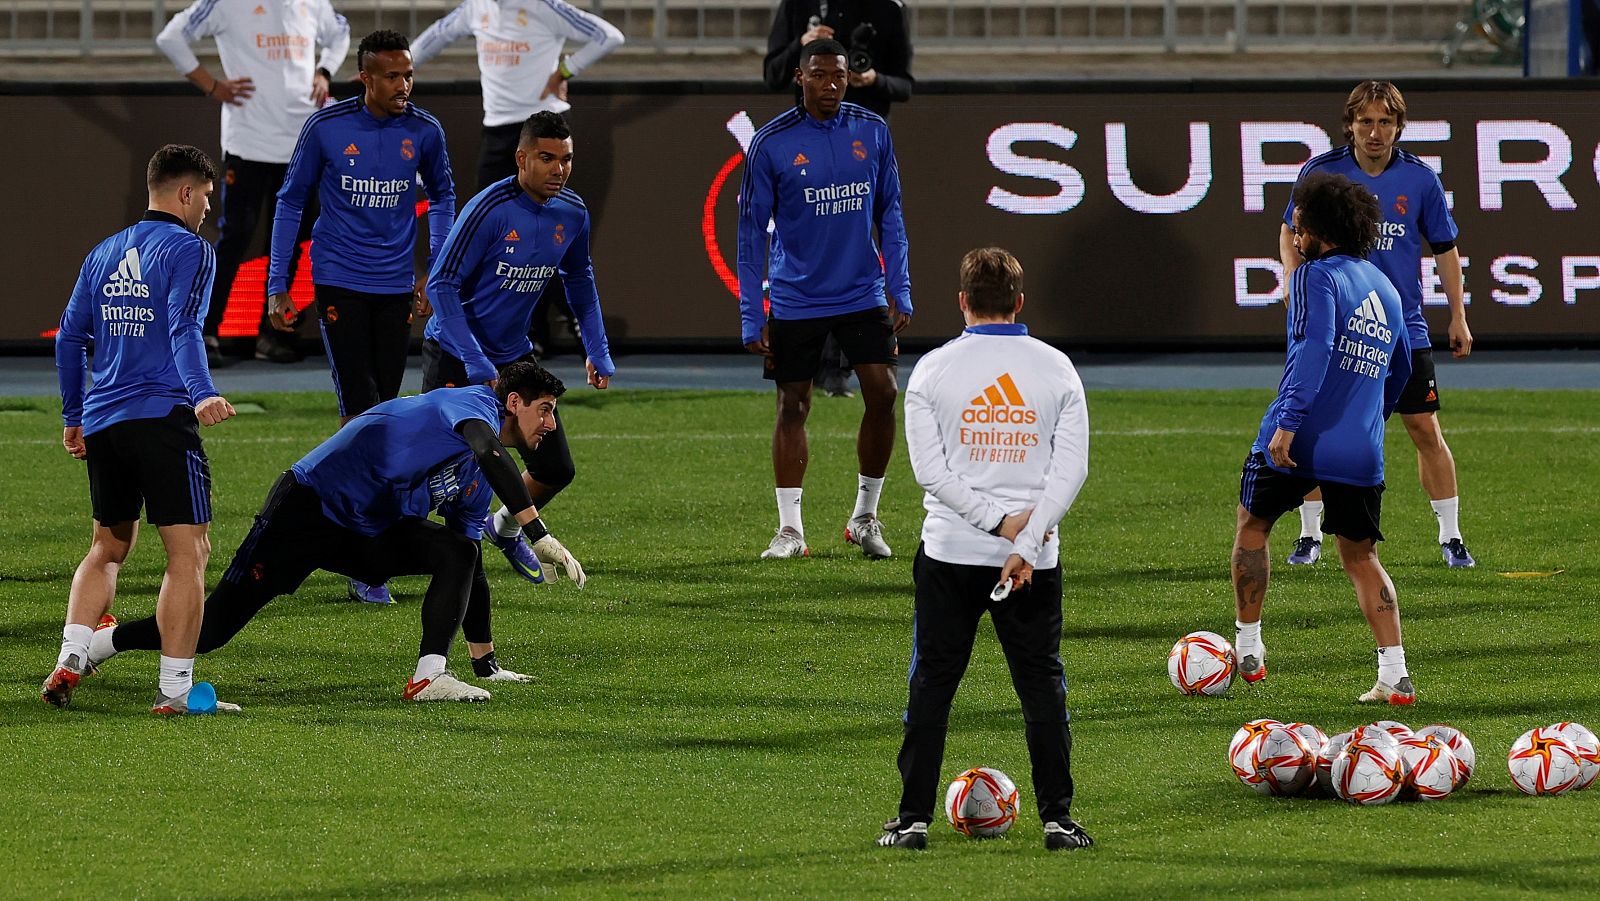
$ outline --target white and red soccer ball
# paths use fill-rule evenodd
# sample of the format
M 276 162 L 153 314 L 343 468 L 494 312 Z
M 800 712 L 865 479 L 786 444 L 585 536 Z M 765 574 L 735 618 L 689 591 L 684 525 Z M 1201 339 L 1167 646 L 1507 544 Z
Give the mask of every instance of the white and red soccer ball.
M 1580 773 L 1578 781 L 1571 790 L 1584 790 L 1591 786 L 1600 774 L 1600 742 L 1595 733 L 1582 724 L 1570 722 L 1554 723 L 1550 728 L 1570 741 L 1578 753 Z
M 1508 755 L 1508 769 L 1514 785 L 1526 795 L 1560 795 L 1578 786 L 1582 773 L 1579 750 L 1565 734 L 1549 726 L 1532 729 L 1525 733 L 1512 745 Z
M 1271 728 L 1254 743 L 1253 754 L 1256 780 L 1252 787 L 1276 796 L 1292 796 L 1300 793 L 1313 782 L 1317 763 L 1317 754 L 1302 736 L 1290 726 L 1279 726 Z
M 1426 801 L 1444 799 L 1455 789 L 1458 766 L 1454 754 L 1442 738 L 1431 735 L 1411 735 L 1399 742 L 1402 771 L 1401 797 Z
M 1461 732 L 1453 727 L 1443 724 L 1433 724 L 1416 731 L 1417 736 L 1437 736 L 1451 749 L 1456 765 L 1455 788 L 1459 788 L 1469 780 L 1475 770 L 1476 764 L 1475 748 L 1470 740 Z
M 1262 794 L 1269 794 L 1271 790 L 1257 772 L 1258 754 L 1262 741 L 1270 730 L 1285 725 L 1276 720 L 1263 718 L 1251 721 L 1241 726 L 1230 741 L 1228 752 L 1229 764 L 1235 776 L 1245 785 Z
M 1173 646 L 1168 657 L 1169 677 L 1175 687 L 1184 695 L 1221 695 L 1230 687 L 1236 666 L 1235 650 L 1221 635 L 1207 631 L 1196 631 L 1184 636 Z
M 1335 794 L 1342 799 L 1359 805 L 1376 805 L 1391 802 L 1399 793 L 1403 779 L 1398 743 L 1385 731 L 1364 727 L 1353 736 L 1334 760 L 1331 769 L 1331 777 Z
M 1001 771 L 987 767 L 974 767 L 960 774 L 948 786 L 945 797 L 945 812 L 952 827 L 962 834 L 975 837 L 991 837 L 1003 834 L 1014 824 L 1018 811 L 1019 793 L 1013 781 Z

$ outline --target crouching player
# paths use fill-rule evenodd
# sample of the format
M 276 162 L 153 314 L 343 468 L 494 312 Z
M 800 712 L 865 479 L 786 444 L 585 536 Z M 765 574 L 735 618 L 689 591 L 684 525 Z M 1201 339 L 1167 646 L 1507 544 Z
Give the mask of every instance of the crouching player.
M 557 378 L 534 364 L 516 363 L 503 369 L 494 389 L 484 385 L 440 390 L 381 403 L 352 420 L 278 479 L 223 579 L 207 600 L 198 651 L 205 654 L 225 644 L 273 598 L 294 592 L 314 570 L 323 569 L 371 584 L 382 584 L 395 575 L 432 575 L 421 609 L 422 636 L 417 667 L 402 696 L 411 701 L 485 701 L 490 692 L 460 681 L 446 669 L 446 656 L 457 628 L 465 632 L 476 675 L 491 681 L 529 681 L 526 677 L 498 667 L 490 627 L 490 597 L 479 544 L 493 492 L 522 524 L 538 516 L 507 446 L 530 451 L 556 428 L 555 407 L 565 388 Z M 97 633 L 88 654 L 95 665 L 119 651 L 158 649 L 162 636 L 152 617 Z M 437 508 L 445 522 L 427 518 Z

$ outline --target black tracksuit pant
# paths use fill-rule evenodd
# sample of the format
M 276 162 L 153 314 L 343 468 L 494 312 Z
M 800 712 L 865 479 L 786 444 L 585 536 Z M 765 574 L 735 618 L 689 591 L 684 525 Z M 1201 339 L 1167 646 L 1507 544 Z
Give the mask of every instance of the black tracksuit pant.
M 276 194 L 281 189 L 289 164 L 257 162 L 226 153 L 224 157 L 224 172 L 219 186 L 221 213 L 217 220 L 216 267 L 212 295 L 202 334 L 217 337 L 238 270 L 245 259 L 264 213 L 267 232 L 270 236 L 276 205 Z M 319 213 L 314 191 L 304 210 L 289 266 L 291 285 L 301 254 L 301 247 L 310 237 L 312 227 Z M 257 304 L 260 312 L 257 335 L 268 336 L 277 334 L 271 326 L 266 313 L 266 297 L 264 291 Z
M 999 580 L 1000 568 L 946 563 L 927 556 L 920 545 L 913 564 L 915 591 L 914 645 L 909 678 L 909 699 L 904 718 L 904 741 L 897 761 L 904 786 L 898 814 L 902 823 L 933 820 L 952 701 L 969 662 L 979 621 L 986 611 L 990 614 L 1022 708 L 1038 810 L 1043 822 L 1068 820 L 1073 793 L 1070 763 L 1071 740 L 1063 665 L 1059 653 L 1062 624 L 1060 567 L 1035 571 L 1031 587 L 1015 591 L 1003 602 L 991 603 L 988 596 Z

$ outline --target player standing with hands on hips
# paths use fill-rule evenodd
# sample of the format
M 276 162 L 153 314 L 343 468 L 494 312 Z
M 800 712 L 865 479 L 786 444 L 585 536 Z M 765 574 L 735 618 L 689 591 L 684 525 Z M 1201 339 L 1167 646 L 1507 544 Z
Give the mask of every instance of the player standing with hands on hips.
M 69 455 L 87 462 L 94 527 L 91 548 L 74 575 L 58 663 L 41 690 L 44 701 L 65 708 L 82 677 L 91 671 L 89 648 L 97 625 L 115 625 L 110 613 L 119 571 L 135 543 L 141 506 L 159 533 L 168 558 L 154 616 L 162 625 L 159 693 L 151 711 L 158 714 L 207 713 L 232 706 L 217 703 L 209 683 L 193 683 L 194 656 L 201 626 L 211 513 L 210 470 L 195 423 L 211 426 L 233 417 L 235 410 L 211 382 L 201 330 L 216 268 L 215 250 L 196 234 L 207 212 L 218 173 L 212 161 L 195 147 L 166 144 L 147 163 L 148 210 L 141 221 L 100 243 L 87 257 L 56 334 L 56 361 L 63 405 L 63 443 Z M 87 349 L 94 345 L 92 385 L 84 390 Z
M 897 337 L 912 318 L 907 242 L 901 209 L 898 167 L 886 123 L 874 113 L 844 100 L 848 77 L 844 47 L 827 38 L 805 45 L 794 75 L 804 101 L 759 129 L 750 143 L 739 197 L 738 266 L 742 341 L 749 352 L 764 356 L 764 377 L 777 383 L 778 409 L 772 448 L 780 526 L 762 558 L 808 556 L 801 513 L 802 487 L 810 450 L 805 427 L 824 341 L 831 333 L 856 369 L 865 408 L 857 440 L 859 470 L 856 506 L 846 524 L 845 537 L 871 559 L 891 556 L 876 511 L 895 435 Z M 763 315 L 763 278 L 770 283 L 770 317 Z M 768 222 L 775 226 L 769 242 Z
M 1383 217 L 1370 259 L 1388 278 L 1401 296 L 1410 348 L 1411 379 L 1396 408 L 1417 451 L 1419 477 L 1438 523 L 1438 540 L 1444 562 L 1451 568 L 1472 568 L 1476 563 L 1464 543 L 1459 524 L 1459 500 L 1455 462 L 1438 422 L 1439 401 L 1428 325 L 1423 314 L 1421 258 L 1424 242 L 1434 257 L 1440 283 L 1450 308 L 1449 346 L 1456 359 L 1471 353 L 1473 338 L 1467 325 L 1461 260 L 1455 243 L 1459 232 L 1448 208 L 1438 175 L 1422 159 L 1395 146 L 1406 125 L 1407 106 L 1399 90 L 1389 82 L 1369 81 L 1356 86 L 1346 101 L 1343 120 L 1346 145 L 1309 160 L 1299 175 L 1301 182 L 1315 171 L 1340 174 L 1376 194 Z M 1301 534 L 1287 562 L 1297 565 L 1313 564 L 1320 557 L 1322 498 L 1315 491 L 1301 508 Z M 1295 207 L 1293 201 L 1285 211 L 1279 242 L 1287 285 L 1301 260 L 1293 245 L 1292 220 Z
M 558 275 L 566 281 L 569 299 L 582 325 L 588 384 L 604 391 L 616 370 L 609 352 L 589 248 L 590 220 L 582 199 L 565 185 L 572 172 L 574 153 L 571 132 L 560 115 L 546 111 L 532 114 L 523 125 L 517 155 L 518 175 L 492 183 L 467 204 L 432 269 L 428 285 L 438 310 L 425 329 L 423 390 L 494 383 L 497 371 L 514 362 L 537 363 L 528 328 L 542 290 Z M 587 580 L 583 568 L 538 518 L 523 525 L 503 506 L 486 532 L 519 574 L 531 581 L 543 581 L 542 563 L 553 565 L 547 574 L 556 579 L 559 567 L 581 589 Z M 525 485 L 535 505 L 541 509 L 575 479 L 575 465 L 557 413 L 556 426 L 537 446 L 524 449 Z
M 1060 642 L 1062 626 L 1062 582 L 1056 526 L 1073 503 L 1088 475 L 1089 415 L 1080 379 L 1067 356 L 1032 337 L 1016 319 L 1024 304 L 1022 267 L 1010 253 L 994 247 L 971 251 L 961 260 L 959 303 L 967 327 L 960 336 L 924 356 L 914 369 L 905 394 L 906 439 L 915 477 L 924 490 L 927 514 L 913 568 L 915 607 L 908 699 L 898 763 L 903 785 L 898 817 L 886 823 L 879 845 L 916 850 L 926 848 L 953 699 L 968 664 L 980 618 L 989 612 L 1023 710 L 1035 793 L 1047 850 L 1086 848 L 1094 842 L 1071 817 L 1070 729 Z
M 1236 533 L 1231 562 L 1236 605 L 1236 648 L 1241 676 L 1253 684 L 1267 676 L 1266 654 L 1261 635 L 1261 612 L 1271 573 L 1267 539 L 1276 519 L 1298 506 L 1310 489 L 1320 488 L 1326 505 L 1326 531 L 1336 536 L 1340 558 L 1377 645 L 1378 681 L 1358 701 L 1408 705 L 1417 697 L 1405 661 L 1396 591 L 1377 555 L 1384 476 L 1384 424 L 1407 389 L 1412 357 L 1399 294 L 1386 275 L 1366 258 L 1381 236 L 1382 211 L 1372 192 L 1342 175 L 1312 172 L 1295 186 L 1292 240 L 1303 261 L 1290 278 L 1287 311 L 1287 356 L 1278 395 L 1264 416 L 1242 471 Z
M 170 20 L 155 40 L 160 49 L 188 81 L 221 107 L 223 170 L 217 244 L 217 275 L 204 328 L 209 358 L 220 362 L 219 330 L 238 269 L 248 251 L 264 210 L 271 220 L 275 196 L 282 186 L 295 142 L 306 120 L 328 100 L 331 81 L 346 57 L 350 42 L 348 22 L 325 0 L 197 0 Z M 262 294 L 255 358 L 275 362 L 295 362 L 300 356 L 269 324 Z M 220 77 L 205 69 L 189 46 L 208 35 L 215 39 L 224 75 Z M 288 271 L 294 272 L 302 244 L 310 237 L 309 221 L 296 237 Z M 314 60 L 312 53 L 317 44 L 324 48 Z

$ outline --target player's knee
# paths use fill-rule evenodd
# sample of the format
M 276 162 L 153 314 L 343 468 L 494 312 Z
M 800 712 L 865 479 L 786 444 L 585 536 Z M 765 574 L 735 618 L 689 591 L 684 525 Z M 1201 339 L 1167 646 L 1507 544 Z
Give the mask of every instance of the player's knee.
M 574 481 L 576 475 L 575 466 L 572 460 L 570 458 L 554 461 L 545 461 L 540 464 L 536 471 L 530 471 L 529 475 L 538 483 L 549 489 L 554 493 L 566 488 Z
M 897 386 L 892 380 L 883 380 L 869 384 L 863 383 L 861 387 L 862 395 L 865 406 L 870 410 L 893 410 L 898 393 Z
M 809 415 L 811 407 L 811 400 L 809 396 L 805 396 L 798 393 L 781 393 L 778 402 L 778 416 L 781 421 L 790 423 L 797 422 L 803 423 Z
M 477 564 L 478 556 L 478 543 L 455 532 L 443 532 L 434 540 L 434 557 L 439 571 L 470 577 Z

